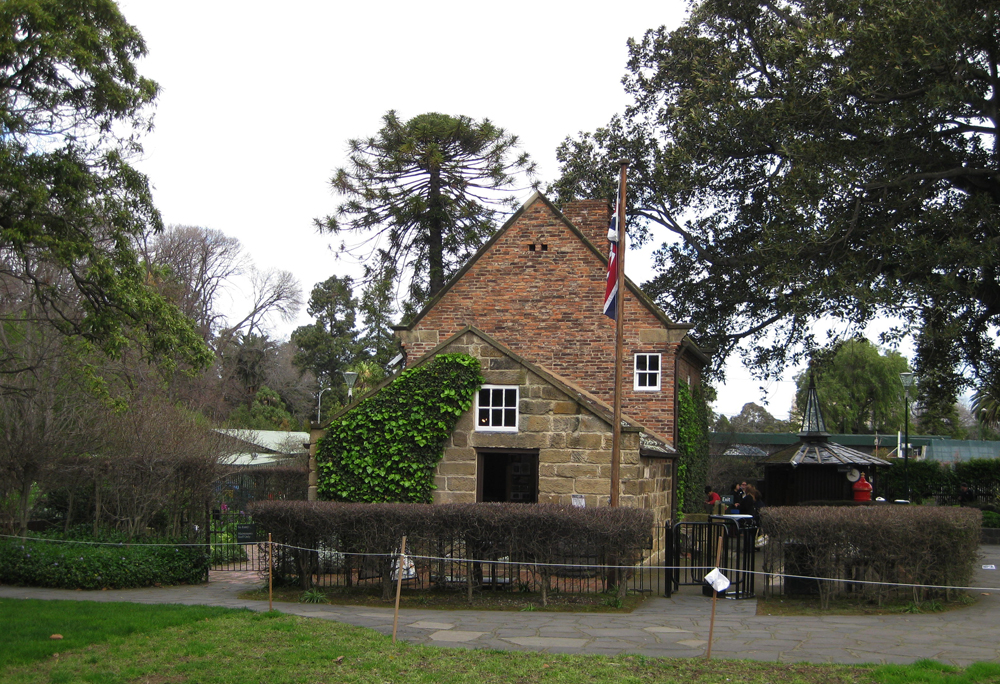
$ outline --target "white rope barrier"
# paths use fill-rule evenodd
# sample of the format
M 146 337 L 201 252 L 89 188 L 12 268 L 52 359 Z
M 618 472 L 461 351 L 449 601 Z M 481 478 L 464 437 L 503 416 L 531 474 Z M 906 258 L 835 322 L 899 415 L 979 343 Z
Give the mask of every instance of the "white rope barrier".
M 710 572 L 715 566 L 631 565 L 605 565 L 578 563 L 554 563 L 539 561 L 516 561 L 408 554 L 409 558 L 414 560 L 506 566 L 544 566 L 548 568 L 570 568 L 578 570 L 617 570 L 664 571 L 681 570 Z M 1000 591 L 999 587 L 982 587 L 907 583 L 822 577 L 724 567 L 720 567 L 721 572 L 785 579 L 815 580 L 821 582 L 841 582 L 849 584 L 874 585 L 890 588 L 919 588 L 987 592 Z M 95 542 L 0 535 L 0 539 L 11 539 L 31 542 L 99 545 L 123 548 L 133 546 L 168 547 L 205 547 L 206 543 L 177 543 Z M 326 552 L 346 557 L 396 558 L 400 553 L 363 553 L 302 547 L 274 542 L 272 547 L 305 552 Z M 222 546 L 248 545 L 229 542 L 212 544 Z M 266 545 L 268 542 L 253 542 Z

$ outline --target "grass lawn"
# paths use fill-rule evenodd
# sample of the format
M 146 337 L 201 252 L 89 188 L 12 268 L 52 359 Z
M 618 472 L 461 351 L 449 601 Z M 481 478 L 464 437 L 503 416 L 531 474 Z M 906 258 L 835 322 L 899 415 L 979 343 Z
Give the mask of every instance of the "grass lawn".
M 0 668 L 0 680 L 7 684 L 68 684 L 76 682 L 107 684 L 150 682 L 158 684 L 339 683 L 473 683 L 632 684 L 646 683 L 679 684 L 981 684 L 1000 682 L 1000 664 L 977 664 L 963 671 L 928 662 L 907 666 L 868 667 L 770 663 L 695 659 L 656 659 L 639 656 L 562 656 L 524 652 L 477 651 L 438 648 L 400 643 L 392 645 L 389 638 L 371 630 L 336 623 L 280 614 L 177 606 L 156 606 L 58 601 L 0 600 L 0 626 L 5 651 L 19 654 Z M 52 648 L 48 636 L 60 632 L 67 638 Z
M 159 633 L 166 628 L 232 614 L 232 610 L 207 606 L 145 605 L 129 603 L 100 603 L 88 601 L 57 601 L 0 599 L 0 668 L 8 665 L 43 660 L 57 653 L 90 645 L 118 641 L 131 635 L 147 635 Z M 63 640 L 50 639 L 53 634 L 62 634 Z

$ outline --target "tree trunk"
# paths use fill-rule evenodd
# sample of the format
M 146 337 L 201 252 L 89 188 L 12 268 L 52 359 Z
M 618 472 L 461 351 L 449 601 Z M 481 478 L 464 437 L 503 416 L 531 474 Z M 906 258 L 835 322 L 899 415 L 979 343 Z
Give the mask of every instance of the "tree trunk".
M 30 516 L 31 506 L 30 502 L 32 485 L 32 479 L 26 476 L 21 489 L 18 515 L 19 519 L 19 536 L 23 537 L 27 537 L 28 520 Z
M 93 535 L 95 539 L 99 536 L 99 524 L 101 509 L 101 493 L 100 480 L 95 477 L 95 511 L 93 529 Z
M 68 495 L 67 508 L 66 512 L 66 516 L 64 524 L 64 532 L 68 532 L 71 526 L 72 511 L 73 505 L 73 489 L 70 489 Z
M 429 282 L 428 297 L 432 297 L 443 288 L 445 283 L 443 245 L 443 236 L 445 221 L 445 213 L 441 191 L 440 169 L 431 169 L 429 182 L 427 220 L 426 224 L 429 270 Z

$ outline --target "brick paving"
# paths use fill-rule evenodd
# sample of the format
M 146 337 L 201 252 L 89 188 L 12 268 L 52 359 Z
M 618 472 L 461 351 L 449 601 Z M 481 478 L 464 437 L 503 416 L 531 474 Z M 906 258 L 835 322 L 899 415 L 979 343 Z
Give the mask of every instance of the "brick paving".
M 756 601 L 718 601 L 712 657 L 780 662 L 857 663 L 910 663 L 926 657 L 962 667 L 978 661 L 1000 662 L 1000 591 L 990 591 L 971 607 L 938 614 L 875 616 L 783 617 L 756 616 Z M 407 642 L 446 647 L 603 654 L 633 653 L 656 657 L 697 657 L 705 655 L 712 602 L 697 593 L 685 591 L 670 598 L 652 598 L 631 614 L 608 614 L 423 610 L 400 610 L 398 638 Z M 219 573 L 204 585 L 109 591 L 79 591 L 0 586 L 0 597 L 214 605 L 267 611 L 267 602 L 239 599 L 239 593 L 260 585 L 255 573 Z M 369 627 L 383 634 L 392 634 L 393 609 L 282 603 L 273 604 L 281 612 Z M 977 570 L 974 586 L 1000 588 L 1000 571 Z M 1000 545 L 983 545 L 981 563 L 1000 567 Z

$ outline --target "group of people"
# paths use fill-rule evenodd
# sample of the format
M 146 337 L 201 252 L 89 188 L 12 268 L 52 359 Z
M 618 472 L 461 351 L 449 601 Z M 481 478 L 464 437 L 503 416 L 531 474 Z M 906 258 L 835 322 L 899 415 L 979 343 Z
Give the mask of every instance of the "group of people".
M 735 483 L 731 486 L 732 503 L 728 505 L 725 511 L 726 514 L 739 514 L 752 515 L 759 523 L 759 513 L 764 504 L 761 494 L 754 486 L 745 482 Z M 712 490 L 711 486 L 705 486 L 706 499 L 705 503 L 707 511 L 711 513 L 715 511 L 717 505 L 721 500 L 720 495 Z

